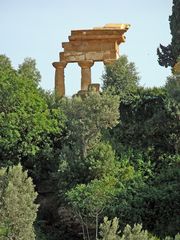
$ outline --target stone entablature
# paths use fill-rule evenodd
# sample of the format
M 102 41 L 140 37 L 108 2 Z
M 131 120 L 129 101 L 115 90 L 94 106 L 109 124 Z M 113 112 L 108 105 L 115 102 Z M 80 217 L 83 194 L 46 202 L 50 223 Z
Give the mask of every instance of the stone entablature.
M 128 24 L 108 24 L 103 27 L 85 30 L 75 30 L 71 31 L 71 36 L 69 36 L 69 42 L 61 43 L 64 50 L 63 52 L 60 52 L 60 62 L 54 62 L 53 65 L 56 69 L 55 78 L 55 90 L 58 96 L 64 96 L 65 94 L 64 71 L 65 66 L 66 68 L 67 63 L 77 63 L 81 68 L 81 90 L 87 90 L 89 85 L 91 84 L 91 68 L 95 61 L 102 61 L 106 64 L 109 64 L 119 58 L 119 47 L 120 43 L 125 42 L 125 38 L 124 33 L 129 29 L 130 25 Z

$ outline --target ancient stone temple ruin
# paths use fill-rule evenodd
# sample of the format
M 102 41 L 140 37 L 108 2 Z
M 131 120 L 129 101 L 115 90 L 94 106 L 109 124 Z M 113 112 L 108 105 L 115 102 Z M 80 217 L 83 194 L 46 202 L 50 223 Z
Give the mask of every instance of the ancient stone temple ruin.
M 119 58 L 119 47 L 120 43 L 125 42 L 125 38 L 124 33 L 129 29 L 130 25 L 128 24 L 108 24 L 103 27 L 94 28 L 85 30 L 75 30 L 71 31 L 71 36 L 69 36 L 69 42 L 63 42 L 62 45 L 64 51 L 59 54 L 60 59 L 59 62 L 54 62 L 53 65 L 55 68 L 55 91 L 58 96 L 65 96 L 65 86 L 64 69 L 68 63 L 77 63 L 81 68 L 81 90 L 87 91 L 91 85 L 91 68 L 95 61 L 103 61 L 105 65 L 113 63 L 117 59 Z

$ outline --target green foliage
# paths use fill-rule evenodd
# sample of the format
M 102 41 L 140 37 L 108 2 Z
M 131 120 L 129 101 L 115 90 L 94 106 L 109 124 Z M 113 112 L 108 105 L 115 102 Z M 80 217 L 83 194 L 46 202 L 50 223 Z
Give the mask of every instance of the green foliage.
M 175 240 L 180 240 L 180 234 L 177 234 L 174 239 Z M 173 238 L 171 237 L 166 237 L 165 240 L 173 240 Z
M 98 220 L 102 213 L 107 211 L 111 211 L 113 202 L 116 201 L 118 193 L 122 191 L 125 187 L 128 181 L 135 178 L 135 173 L 133 168 L 130 164 L 123 162 L 119 162 L 116 160 L 113 152 L 109 145 L 100 143 L 98 147 L 94 152 L 92 150 L 93 161 L 90 161 L 91 167 L 92 172 L 94 172 L 94 177 L 98 177 L 98 179 L 91 180 L 88 184 L 79 184 L 74 187 L 67 192 L 67 198 L 77 215 L 82 223 L 82 225 L 88 229 L 90 224 L 96 221 L 96 237 L 97 239 Z M 107 152 L 107 156 L 103 154 Z M 110 156 L 110 159 L 107 158 Z
M 119 226 L 119 222 L 117 218 L 116 217 L 111 221 L 110 219 L 109 221 L 107 217 L 104 217 L 104 222 L 100 224 L 100 235 L 102 240 L 120 240 L 119 231 L 118 232 Z
M 158 49 L 157 47 L 158 62 L 160 66 L 162 66 L 166 67 L 166 68 L 170 66 L 173 67 L 175 65 L 176 61 L 175 57 L 173 55 L 172 50 L 172 46 L 170 43 L 168 46 L 164 46 L 161 44 L 160 44 Z
M 80 97 L 75 97 L 71 99 L 66 99 L 62 105 L 62 107 L 67 117 L 67 123 L 68 135 L 70 138 L 72 143 L 76 145 L 76 149 L 80 151 L 82 158 L 86 157 L 88 149 L 92 148 L 97 142 L 100 136 L 102 130 L 115 126 L 118 122 L 119 115 L 118 108 L 119 103 L 118 101 L 118 97 L 109 95 L 106 93 L 101 94 L 97 93 L 90 93 L 84 100 Z
M 120 97 L 130 96 L 137 89 L 138 85 L 139 77 L 135 67 L 135 64 L 131 62 L 129 63 L 127 58 L 126 56 L 122 56 L 112 65 L 108 65 L 105 72 L 102 77 L 103 81 L 103 88 L 104 90 L 109 88 L 117 95 L 122 96 Z
M 22 64 L 20 66 L 19 64 L 18 72 L 21 77 L 26 80 L 28 79 L 33 82 L 37 84 L 38 85 L 39 81 L 40 83 L 41 77 L 40 73 L 37 69 L 36 66 L 36 62 L 35 60 L 30 58 L 26 58 Z
M 114 187 L 116 183 L 116 179 L 112 177 L 106 177 L 99 180 L 96 179 L 87 184 L 79 184 L 74 188 L 67 192 L 67 197 L 76 212 L 80 212 L 82 214 L 81 215 L 85 216 L 89 215 L 91 217 L 95 217 L 98 213 L 98 215 L 102 212 L 110 198 L 114 195 Z
M 169 95 L 171 97 L 180 104 L 180 77 L 176 76 L 171 76 L 167 78 L 167 81 L 165 87 L 166 88 Z
M 178 58 L 180 54 L 180 30 L 179 32 L 180 26 L 180 13 L 179 15 L 180 9 L 180 0 L 173 0 L 172 15 L 169 17 L 170 27 L 172 38 L 171 44 L 170 44 L 166 47 L 160 44 L 160 46 L 157 50 L 158 60 L 159 64 L 162 66 L 168 67 L 169 66 L 173 67 L 177 61 Z
M 96 227 L 95 228 L 95 235 L 97 240 L 98 234 L 98 222 L 99 216 L 104 210 L 110 202 L 111 199 L 115 193 L 115 189 L 116 179 L 113 177 L 108 176 L 99 180 L 93 180 L 89 183 L 87 185 L 83 184 L 79 184 L 74 188 L 67 192 L 67 197 L 76 214 L 79 218 L 81 222 L 83 231 L 83 235 L 85 239 L 86 236 L 84 228 L 85 226 L 87 230 L 87 236 L 89 240 L 89 232 L 88 225 L 91 221 L 91 225 L 94 221 Z
M 10 59 L 9 59 L 4 55 L 0 55 L 0 75 L 2 79 L 6 79 L 8 75 L 9 79 L 10 79 L 10 78 L 15 76 L 16 73 L 15 70 L 12 69 L 11 63 Z M 1 94 L 0 96 L 1 98 Z
M 93 179 L 99 179 L 105 176 L 118 174 L 117 173 L 118 169 L 118 164 L 116 160 L 115 152 L 113 151 L 112 146 L 108 143 L 101 142 L 95 145 L 93 149 L 92 148 L 89 152 L 86 160 L 88 164 L 88 169 L 89 171 L 88 176 Z
M 39 217 L 48 216 L 47 212 L 47 208 L 43 202 L 46 202 L 47 195 L 52 195 L 50 199 L 54 199 L 51 204 L 49 203 L 50 208 L 49 212 L 53 210 L 57 207 L 57 199 L 55 196 L 57 188 L 57 184 L 53 174 L 53 173 L 58 171 L 58 157 L 61 150 L 62 139 L 66 118 L 59 106 L 54 104 L 50 105 L 49 100 L 50 96 L 42 91 L 38 86 L 40 75 L 35 65 L 35 61 L 31 59 L 27 59 L 21 64 L 17 70 L 12 67 L 9 59 L 5 55 L 0 55 L 0 167 L 6 167 L 11 166 L 20 162 L 24 169 L 28 169 L 28 174 L 32 177 L 38 192 L 41 192 L 40 198 L 41 204 L 39 211 Z M 44 196 L 42 192 L 49 192 Z
M 115 157 L 115 153 L 112 149 L 111 145 L 103 142 L 98 142 L 93 148 L 88 151 L 87 157 L 82 160 L 77 148 L 75 153 L 74 151 L 73 153 L 72 148 L 63 148 L 61 154 L 59 169 L 59 191 L 64 194 L 64 192 L 73 187 L 79 183 L 87 183 L 94 179 L 100 179 L 106 176 L 113 175 L 117 174 L 118 168 L 118 164 Z M 64 154 L 62 157 L 62 153 Z
M 104 219 L 104 223 L 100 225 L 100 235 L 102 240 L 158 240 L 158 238 L 151 236 L 146 230 L 142 230 L 142 225 L 140 224 L 135 224 L 133 228 L 132 229 L 130 225 L 126 225 L 121 235 L 121 232 L 118 232 L 119 225 L 118 220 L 119 219 L 115 218 L 111 221 L 106 217 Z
M 0 184 L 1 188 L 0 195 L 0 202 L 1 206 L 0 211 L 0 217 L 1 235 L 0 239 L 4 240 L 7 239 L 27 240 L 31 240 L 35 239 L 33 224 L 36 218 L 37 206 L 34 202 L 38 194 L 34 191 L 34 187 L 31 179 L 27 176 L 27 172 L 23 172 L 20 163 L 19 165 L 5 169 L 0 169 Z
M 103 161 L 108 161 L 113 163 L 114 154 L 110 146 L 105 144 L 100 144 L 103 131 L 108 128 L 111 128 L 116 125 L 118 121 L 119 113 L 118 109 L 119 103 L 118 97 L 109 95 L 104 92 L 103 94 L 93 93 L 82 99 L 80 97 L 76 97 L 71 99 L 65 99 L 61 106 L 63 110 L 67 117 L 66 125 L 67 129 L 66 136 L 59 159 L 59 187 L 60 191 L 67 190 L 67 186 L 70 189 L 78 183 L 86 183 L 95 177 L 93 176 L 98 177 L 94 171 L 96 167 L 97 174 L 107 171 L 98 169 L 98 164 L 101 164 L 97 158 L 103 159 L 105 157 L 101 156 L 104 155 L 108 152 L 109 156 L 111 156 L 112 160 L 106 157 Z M 102 151 L 99 149 L 102 148 Z
M 178 214 L 180 210 L 179 181 L 179 158 L 180 148 L 179 133 L 180 129 L 179 88 L 178 77 L 168 78 L 165 88 L 146 89 L 138 87 L 139 78 L 133 63 L 128 62 L 127 57 L 123 56 L 113 65 L 106 67 L 106 72 L 103 76 L 104 82 L 104 89 L 112 89 L 101 93 L 91 93 L 83 98 L 78 97 L 57 99 L 54 94 L 46 92 L 38 87 L 40 76 L 34 60 L 26 58 L 16 71 L 6 56 L 0 54 L 0 166 L 7 167 L 20 162 L 32 177 L 39 195 L 38 201 L 40 205 L 36 231 L 36 239 L 79 239 L 80 234 L 79 223 L 81 224 L 84 239 L 98 238 L 98 222 L 105 214 L 112 218 L 116 216 L 122 220 L 121 229 L 126 228 L 122 233 L 118 232 L 118 219 L 111 221 L 106 219 L 101 232 L 101 237 L 107 240 L 128 239 L 156 239 L 142 229 L 142 225 L 136 225 L 132 228 L 126 224 L 132 225 L 142 222 L 145 229 L 162 238 L 169 235 L 166 239 L 171 239 L 179 230 L 179 221 Z M 37 206 L 32 204 L 37 194 L 33 195 L 34 187 L 29 187 L 27 173 L 22 173 L 22 168 L 18 166 L 0 170 L 0 239 L 5 239 L 14 232 L 31 234 L 26 229 L 26 223 L 33 233 L 34 231 L 32 225 L 36 215 Z M 79 220 L 73 217 L 68 202 L 74 210 Z M 32 237 L 17 238 L 25 240 L 34 239 L 34 233 Z M 27 219 L 25 213 L 31 215 Z M 18 225 L 12 225 L 15 221 Z
M 35 228 L 36 232 L 35 230 L 36 236 L 36 238 L 34 239 L 39 240 L 49 240 L 45 234 L 44 234 L 40 228 L 41 227 L 37 227 Z
M 179 183 L 180 175 L 180 171 L 179 166 L 180 160 L 180 156 L 176 155 L 171 162 L 165 164 L 160 173 L 155 175 L 155 178 L 151 186 L 146 186 L 145 189 L 144 196 L 142 200 L 143 204 L 141 206 L 144 211 L 143 215 L 142 220 L 146 224 L 146 228 L 152 229 L 154 233 L 160 236 L 171 235 L 175 235 L 179 231 L 180 221 L 178 214 L 180 210 L 180 193 L 178 189 L 180 189 L 180 181 Z M 147 209 L 150 205 L 151 211 Z
M 46 102 L 46 99 L 42 96 L 40 91 L 37 86 L 38 76 L 38 71 L 35 67 L 35 61 L 28 59 L 21 65 L 18 71 L 13 69 L 8 58 L 4 56 L 0 56 L 0 70 L 2 73 L 0 76 L 0 150 L 0 157 L 1 161 L 0 166 L 8 166 L 20 162 L 27 168 L 33 169 L 37 171 L 39 164 L 35 157 L 46 149 L 46 153 L 50 149 L 53 144 L 51 138 L 55 133 L 57 138 L 60 136 L 64 125 L 65 118 L 61 110 L 57 108 L 55 109 L 49 109 Z
M 179 33 L 180 25 L 180 13 L 179 15 L 180 9 L 180 0 L 173 0 L 172 14 L 169 18 L 170 23 L 170 27 L 172 38 L 171 44 L 172 46 L 172 53 L 177 63 L 177 60 L 180 55 L 180 31 Z
M 154 171 L 153 176 L 148 179 L 144 180 L 139 177 L 133 179 L 126 184 L 126 187 L 117 192 L 116 198 L 112 201 L 110 210 L 108 214 L 112 216 L 117 216 L 121 219 L 123 224 L 127 224 L 128 223 L 132 225 L 138 222 L 143 222 L 143 226 L 150 231 L 159 236 L 163 237 L 167 235 L 175 235 L 179 230 L 179 225 L 180 225 L 178 213 L 180 210 L 180 204 L 179 206 L 180 199 L 179 190 L 180 186 L 179 181 L 180 177 L 179 162 L 179 156 L 177 155 L 168 159 L 164 157 L 162 160 L 163 163 L 161 169 L 156 170 L 157 172 Z
M 146 230 L 142 230 L 142 225 L 138 224 L 137 225 L 136 223 L 132 229 L 130 225 L 128 225 L 126 226 L 123 232 L 123 234 L 121 238 L 119 239 L 124 240 L 138 240 L 136 239 L 141 240 L 157 240 L 157 238 L 149 235 L 149 234 Z
M 118 150 L 120 144 L 126 146 L 145 151 L 151 151 L 154 157 L 156 157 L 164 153 L 176 153 L 178 149 L 180 124 L 179 119 L 180 112 L 179 107 L 173 100 L 168 97 L 164 89 L 159 89 L 155 88 L 153 89 L 139 89 L 137 94 L 131 99 L 127 100 L 122 100 L 120 106 L 120 112 L 121 120 L 119 124 L 112 130 L 109 138 L 110 142 L 112 142 L 115 149 Z
M 126 225 L 126 226 L 123 231 L 124 232 L 119 231 L 119 222 L 117 218 L 116 217 L 112 220 L 108 220 L 108 218 L 106 217 L 104 217 L 104 221 L 101 225 L 100 223 L 100 235 L 102 240 L 158 240 L 160 239 L 156 237 L 151 235 L 147 230 L 143 230 L 142 228 L 142 224 L 135 224 L 133 227 L 133 229 L 130 225 Z M 178 234 L 174 237 L 176 238 L 167 237 L 166 236 L 164 240 L 179 240 L 180 238 L 180 234 Z

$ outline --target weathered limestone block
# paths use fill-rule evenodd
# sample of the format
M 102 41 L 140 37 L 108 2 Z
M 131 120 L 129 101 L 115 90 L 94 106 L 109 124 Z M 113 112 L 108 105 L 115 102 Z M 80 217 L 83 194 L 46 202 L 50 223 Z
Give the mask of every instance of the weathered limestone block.
M 103 60 L 104 52 L 99 52 L 101 51 L 97 52 L 88 52 L 85 54 L 85 58 L 86 60 L 90 59 L 91 60 L 95 59 L 97 61 L 102 61 Z
M 82 98 L 86 98 L 84 97 L 88 96 L 88 90 L 79 90 L 77 94 L 73 95 L 76 96 L 81 96 Z
M 126 30 L 127 32 L 128 28 L 129 30 L 130 24 L 124 24 L 120 23 L 122 24 L 108 23 L 110 24 L 106 24 L 103 28 L 104 29 L 119 29 Z M 93 29 L 102 29 L 102 27 L 96 27 Z
M 65 61 L 70 63 L 71 62 L 75 62 L 82 61 L 86 59 L 85 56 L 86 55 L 82 52 L 77 52 L 73 51 L 75 52 L 64 52 L 60 53 L 60 61 Z
M 78 49 L 78 51 L 82 52 L 96 51 L 100 51 L 113 50 L 116 48 L 116 44 L 112 41 L 108 40 L 110 41 L 99 40 L 98 42 L 95 40 L 89 40 L 85 41 L 76 41 L 66 42 L 62 43 L 62 47 L 64 48 L 64 52 L 66 52 L 77 51 L 77 47 Z
M 96 84 L 89 84 L 88 89 L 88 91 L 95 92 L 99 92 L 100 90 L 100 84 L 94 83 Z
M 60 53 L 60 61 L 65 61 L 70 63 L 71 62 L 77 62 L 86 60 L 99 61 L 103 61 L 105 59 L 118 59 L 119 56 L 117 51 L 115 50 L 107 50 L 105 51 L 84 52 L 74 52 L 76 51 L 66 52 Z
M 97 34 L 91 35 L 84 35 L 80 36 L 82 35 L 76 36 L 69 36 L 69 41 L 73 41 L 82 40 L 80 41 L 89 40 L 102 40 L 100 39 L 112 40 L 122 42 L 126 41 L 124 40 L 126 39 L 122 36 L 118 37 L 120 36 L 118 35 L 123 33 L 119 32 L 119 34 L 113 35 L 108 34 L 106 35 L 95 35 Z

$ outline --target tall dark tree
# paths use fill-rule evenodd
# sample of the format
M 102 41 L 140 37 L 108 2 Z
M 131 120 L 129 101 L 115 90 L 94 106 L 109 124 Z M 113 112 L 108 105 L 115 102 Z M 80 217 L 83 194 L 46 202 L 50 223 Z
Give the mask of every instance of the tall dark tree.
M 173 15 L 169 16 L 170 28 L 172 37 L 171 44 L 167 45 L 169 46 L 164 46 L 160 44 L 160 47 L 157 49 L 158 61 L 161 66 L 163 66 L 167 68 L 169 66 L 173 67 L 177 61 L 178 56 L 179 58 L 180 52 L 180 0 L 173 0 L 172 14 Z

